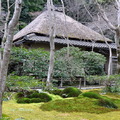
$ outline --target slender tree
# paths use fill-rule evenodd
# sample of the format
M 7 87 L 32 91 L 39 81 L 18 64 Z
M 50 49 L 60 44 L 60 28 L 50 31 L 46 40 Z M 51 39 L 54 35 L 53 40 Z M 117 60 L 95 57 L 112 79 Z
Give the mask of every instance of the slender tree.
M 98 6 L 100 11 L 100 14 L 111 30 L 112 29 L 114 32 L 115 30 L 115 41 L 117 48 L 118 60 L 117 71 L 119 75 L 120 73 L 120 0 L 116 0 L 117 10 L 117 26 L 114 26 L 110 21 L 107 16 L 105 12 L 100 5 L 100 4 L 97 3 Z
M 56 24 L 55 13 L 55 9 L 53 8 L 55 8 L 53 4 L 53 0 L 47 0 L 47 5 L 49 20 L 50 22 L 49 27 L 49 31 L 50 45 L 50 59 L 48 72 L 47 79 L 47 84 L 46 82 L 47 89 L 50 89 L 52 79 L 54 64 L 54 58 L 55 46 L 54 39 L 56 35 L 55 36 L 56 30 Z M 63 8 L 64 17 L 65 15 L 64 4 L 63 0 L 60 0 Z M 65 35 L 67 35 L 66 32 L 68 30 L 64 31 L 65 33 Z M 65 16 L 65 20 L 66 22 L 66 18 Z M 65 24 L 66 26 L 66 23 Z
M 0 62 L 1 60 L 0 69 L 0 118 L 2 118 L 2 99 L 5 88 L 5 86 L 7 74 L 9 61 L 11 48 L 12 46 L 13 37 L 14 29 L 16 26 L 18 22 L 20 16 L 22 5 L 22 0 L 15 0 L 15 7 L 14 11 L 13 16 L 9 23 L 6 27 L 6 31 L 8 31 L 4 34 L 6 34 L 5 37 L 6 35 L 6 40 L 2 41 L 4 42 L 3 45 L 4 47 L 0 50 L 3 51 L 3 56 L 2 54 L 1 59 Z
M 55 46 L 54 42 L 55 34 L 55 16 L 54 9 L 53 0 L 47 0 L 47 6 L 49 18 L 50 23 L 49 26 L 49 31 L 50 45 L 50 59 L 48 72 L 47 81 L 47 85 L 46 83 L 47 89 L 51 89 L 50 88 L 52 78 L 54 63 L 54 56 Z

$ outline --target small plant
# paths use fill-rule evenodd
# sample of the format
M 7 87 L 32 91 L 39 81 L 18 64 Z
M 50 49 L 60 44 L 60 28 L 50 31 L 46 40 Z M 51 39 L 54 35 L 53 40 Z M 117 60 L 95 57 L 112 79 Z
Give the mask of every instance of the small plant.
M 98 105 L 103 106 L 109 108 L 113 108 L 117 109 L 118 108 L 113 102 L 113 101 L 107 98 L 103 98 L 102 96 L 102 98 L 98 100 Z
M 65 88 L 62 92 L 62 97 L 66 98 L 69 97 L 78 97 L 82 92 L 78 89 L 74 87 L 67 87 L 69 88 Z
M 92 92 L 86 92 L 81 94 L 85 97 L 86 97 L 98 99 L 102 98 L 101 97 L 98 93 Z

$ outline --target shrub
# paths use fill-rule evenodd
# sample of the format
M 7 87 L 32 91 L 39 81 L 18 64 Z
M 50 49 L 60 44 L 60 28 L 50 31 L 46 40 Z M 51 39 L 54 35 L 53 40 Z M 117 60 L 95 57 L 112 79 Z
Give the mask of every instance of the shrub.
M 40 93 L 34 92 L 35 93 L 30 93 L 32 94 L 26 96 L 29 98 L 39 98 L 40 97 Z
M 36 103 L 43 102 L 45 101 L 41 101 L 43 100 L 39 98 L 31 98 L 30 101 L 30 103 Z
M 53 76 L 60 79 L 64 80 L 68 78 L 72 78 L 73 79 L 77 74 L 84 76 L 85 74 L 90 75 L 94 75 L 98 74 L 99 75 L 103 74 L 105 61 L 105 57 L 102 55 L 94 52 L 82 51 L 79 48 L 75 47 L 70 47 L 70 59 L 69 59 L 66 57 L 67 53 L 67 48 L 65 47 L 60 50 L 56 51 L 55 56 L 55 64 Z M 38 78 L 43 79 L 41 78 L 46 78 L 48 69 L 49 57 L 49 52 L 42 49 L 30 49 L 30 50 L 23 48 L 13 48 L 11 52 L 11 55 L 9 67 L 9 74 L 21 76 L 27 76 L 32 75 Z M 40 81 L 32 82 L 31 80 L 29 84 L 29 81 L 27 77 L 24 79 L 28 80 L 25 85 L 23 80 L 23 82 L 18 81 L 14 82 L 11 77 L 9 81 L 11 84 L 11 85 L 9 84 L 9 86 L 13 87 L 17 85 L 15 84 L 26 87 L 26 84 L 30 86 L 31 87 L 40 87 L 36 85 L 41 85 L 37 83 L 37 84 L 35 83 Z M 55 81 L 53 82 L 57 82 L 57 85 L 59 85 L 59 82 Z M 87 72 L 84 72 L 84 68 L 85 70 Z
M 119 108 L 112 102 L 113 101 L 107 98 L 103 98 L 102 96 L 102 98 L 98 100 L 98 105 L 103 106 L 109 108 Z
M 62 91 L 64 90 L 56 89 L 54 90 L 49 90 L 48 92 L 52 94 L 61 96 L 62 95 Z
M 30 88 L 43 87 L 43 82 L 40 81 L 40 79 L 35 79 L 35 77 L 29 76 L 17 76 L 9 75 L 6 82 L 6 87 L 7 87 L 9 91 L 16 91 L 14 92 L 18 91 L 17 92 L 22 90 L 26 90 Z
M 30 91 L 24 90 L 22 91 L 17 93 L 16 95 L 16 99 L 18 99 L 24 97 L 30 98 L 31 95 L 35 93 L 40 93 L 38 91 L 34 90 Z
M 19 98 L 18 100 L 17 98 L 17 103 L 30 103 L 32 101 L 28 98 Z
M 95 98 L 96 99 L 100 99 L 102 97 L 100 95 L 94 92 L 86 92 L 82 94 L 84 97 Z
M 19 92 L 18 94 L 17 92 L 16 99 L 24 98 L 22 97 L 24 97 L 24 93 L 23 92 Z
M 31 98 L 37 98 L 41 99 L 41 102 L 47 102 L 53 99 L 46 93 L 39 93 L 35 92 L 30 95 L 26 97 L 33 99 Z
M 39 98 L 41 98 L 42 102 L 47 102 L 53 99 L 46 93 L 38 93 L 40 94 Z
M 74 87 L 67 87 L 69 88 L 65 88 L 62 92 L 62 97 L 78 97 L 79 95 L 80 93 L 81 95 L 81 91 L 78 89 Z
M 17 93 L 16 97 L 17 101 L 17 103 L 34 103 L 43 102 L 47 102 L 53 99 L 46 93 L 40 93 L 37 91 L 26 91 L 28 92 L 23 92 L 25 93 L 21 92 Z

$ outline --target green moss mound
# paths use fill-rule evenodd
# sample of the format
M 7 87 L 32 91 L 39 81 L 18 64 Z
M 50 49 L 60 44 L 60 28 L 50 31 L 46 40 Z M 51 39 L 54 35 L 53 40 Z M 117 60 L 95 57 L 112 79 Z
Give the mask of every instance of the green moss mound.
M 115 109 L 111 109 L 104 107 L 100 106 L 97 104 L 95 103 L 99 100 L 97 99 L 93 99 L 85 97 L 81 97 L 83 98 L 78 99 L 80 98 L 67 99 L 63 99 L 59 100 L 51 101 L 48 103 L 42 104 L 40 108 L 41 109 L 45 111 L 50 111 L 55 110 L 59 112 L 82 112 L 95 113 L 97 114 L 104 113 L 112 111 L 116 110 Z
M 36 103 L 43 102 L 47 102 L 53 99 L 46 93 L 40 93 L 37 91 L 27 91 L 25 92 L 21 92 L 17 93 L 16 97 L 17 101 L 17 103 Z
M 101 95 L 97 93 L 93 92 L 86 92 L 81 94 L 85 97 L 93 98 L 98 99 L 102 98 L 101 97 Z
M 97 103 L 99 106 L 103 106 L 109 108 L 113 108 L 117 109 L 118 108 L 116 104 L 112 101 L 113 100 L 107 97 L 103 96 L 100 95 L 100 94 L 93 92 L 89 91 L 91 92 L 88 92 L 82 93 L 82 96 L 90 98 L 98 99 Z
M 110 99 L 106 97 L 101 97 L 98 101 L 98 105 L 103 106 L 109 108 L 113 108 L 117 109 L 118 108 L 116 104 Z
M 69 88 L 65 88 L 62 92 L 62 97 L 66 98 L 69 97 L 78 97 L 82 92 L 78 89 L 74 87 L 67 87 Z

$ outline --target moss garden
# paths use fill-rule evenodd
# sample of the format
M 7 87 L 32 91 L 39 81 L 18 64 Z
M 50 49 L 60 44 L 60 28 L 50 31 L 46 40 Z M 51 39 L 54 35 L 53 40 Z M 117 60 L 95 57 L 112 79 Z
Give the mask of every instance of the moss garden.
M 32 90 L 29 91 L 27 90 L 21 92 L 15 93 L 13 93 L 11 99 L 7 100 L 6 97 L 7 95 L 7 99 L 11 94 L 12 93 L 4 93 L 7 94 L 4 98 L 3 105 L 3 111 L 4 115 L 2 120 L 50 120 L 48 119 L 54 120 L 58 120 L 62 119 L 67 120 L 74 120 L 76 117 L 76 120 L 84 120 L 82 119 L 89 120 L 115 120 L 119 120 L 120 112 L 120 95 L 114 93 L 109 93 L 102 95 L 100 94 L 103 93 L 99 90 L 91 90 L 93 91 L 88 90 L 84 90 L 80 91 L 79 89 L 73 87 L 69 87 L 62 90 L 58 89 L 50 90 L 39 93 L 38 91 Z

